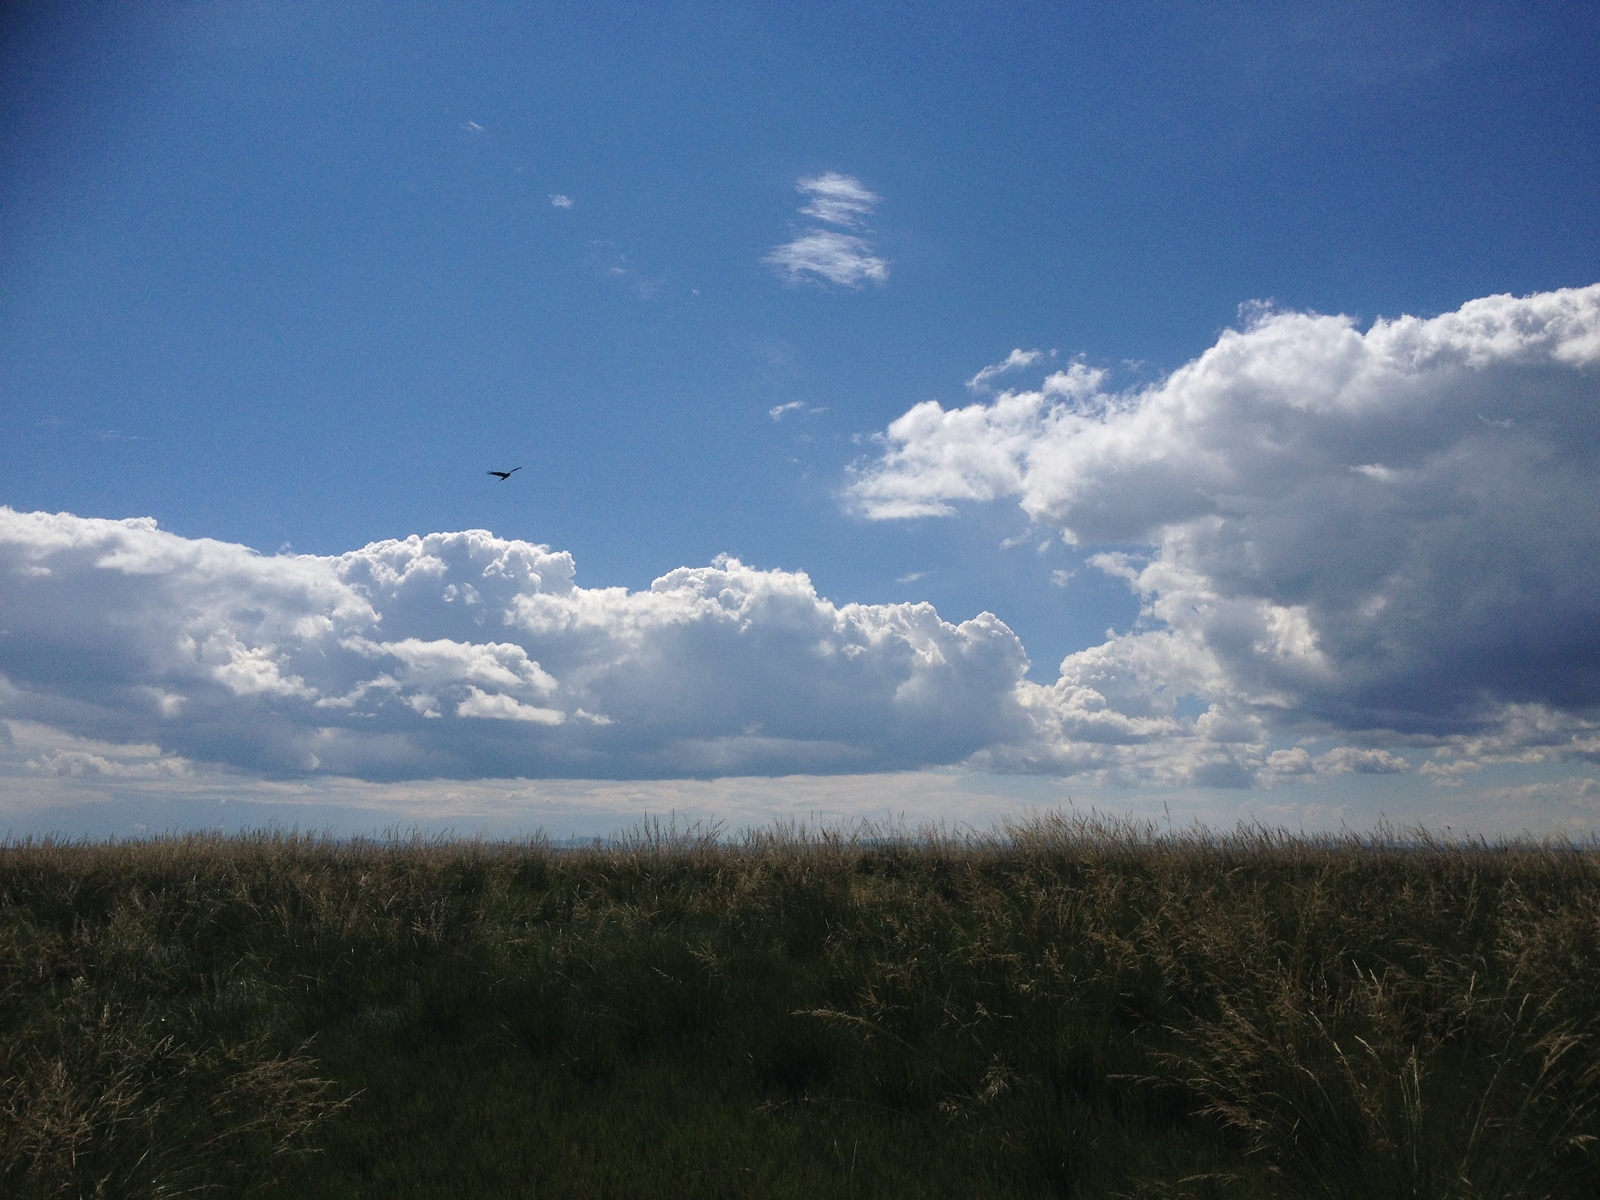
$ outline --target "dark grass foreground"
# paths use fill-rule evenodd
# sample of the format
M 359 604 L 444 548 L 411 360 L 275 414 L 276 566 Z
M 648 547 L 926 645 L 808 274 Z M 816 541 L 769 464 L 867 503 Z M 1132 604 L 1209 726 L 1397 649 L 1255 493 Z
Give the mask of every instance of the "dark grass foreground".
M 1046 818 L 994 838 L 755 835 L 733 844 L 648 830 L 608 847 L 333 841 L 274 835 L 99 845 L 36 842 L 0 848 L 0 1193 L 8 1196 L 625 1197 L 1149 1196 L 1590 1197 L 1600 1194 L 1600 856 L 1590 847 L 1296 839 L 1255 830 L 1227 837 L 1157 836 L 1149 829 Z

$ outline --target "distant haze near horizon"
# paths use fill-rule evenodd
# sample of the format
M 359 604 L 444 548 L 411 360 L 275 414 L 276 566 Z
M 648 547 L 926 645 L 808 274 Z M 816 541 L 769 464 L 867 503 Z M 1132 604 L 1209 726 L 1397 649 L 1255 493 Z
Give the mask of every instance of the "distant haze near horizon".
M 1418 825 L 1489 836 L 1600 831 L 1600 25 L 1584 7 L 1288 5 L 821 7 L 794 14 L 711 6 L 157 5 L 17 5 L 0 31 L 0 833 L 98 835 L 268 825 L 592 836 L 650 817 L 742 825 L 867 819 L 985 826 L 1047 806 L 1227 826 L 1242 820 L 1309 830 Z

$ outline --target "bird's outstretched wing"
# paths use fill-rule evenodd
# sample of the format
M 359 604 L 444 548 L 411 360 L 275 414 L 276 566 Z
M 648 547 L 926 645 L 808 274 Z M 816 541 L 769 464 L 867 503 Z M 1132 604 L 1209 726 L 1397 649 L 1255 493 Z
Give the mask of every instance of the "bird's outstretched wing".
M 520 466 L 508 471 L 503 471 L 489 470 L 486 473 L 496 477 L 503 482 L 516 472 L 522 469 Z

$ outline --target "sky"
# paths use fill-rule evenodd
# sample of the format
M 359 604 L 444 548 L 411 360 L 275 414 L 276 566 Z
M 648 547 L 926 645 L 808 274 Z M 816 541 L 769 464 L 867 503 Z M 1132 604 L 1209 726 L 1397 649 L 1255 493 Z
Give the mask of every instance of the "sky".
M 737 827 L 779 820 L 992 823 L 1050 806 L 1229 827 L 1241 819 L 1305 830 L 1424 825 L 1467 833 L 1590 836 L 1600 825 L 1600 41 L 1593 4 L 574 5 L 145 3 L 7 5 L 0 36 L 0 831 L 88 836 L 284 824 L 354 833 L 400 828 L 587 837 L 654 815 Z

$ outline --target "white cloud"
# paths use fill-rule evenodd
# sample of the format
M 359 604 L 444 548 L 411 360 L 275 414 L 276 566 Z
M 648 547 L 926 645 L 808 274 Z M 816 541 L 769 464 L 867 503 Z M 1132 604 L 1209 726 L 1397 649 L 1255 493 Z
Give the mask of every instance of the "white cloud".
M 819 176 L 799 179 L 796 190 L 811 197 L 810 202 L 801 209 L 801 213 L 827 223 L 853 228 L 860 227 L 865 217 L 870 215 L 881 198 L 866 188 L 859 179 L 834 172 L 827 172 Z
M 472 685 L 466 698 L 456 705 L 456 715 L 460 717 L 473 717 L 487 719 L 527 721 L 545 725 L 560 725 L 567 719 L 566 714 L 560 711 L 525 704 L 505 694 L 489 694 Z
M 866 281 L 882 284 L 888 279 L 889 265 L 862 235 L 865 218 L 871 214 L 880 198 L 853 177 L 831 172 L 797 181 L 797 190 L 811 198 L 800 210 L 801 214 L 857 233 L 814 227 L 802 231 L 790 241 L 772 249 L 761 261 L 790 283 L 821 281 L 859 289 Z
M 768 415 L 775 422 L 782 422 L 788 415 L 807 416 L 818 415 L 829 411 L 828 406 L 809 405 L 801 401 L 792 401 L 769 408 Z
M 989 742 L 1009 740 L 1028 727 L 1016 690 L 1027 663 L 1015 634 L 989 613 L 952 625 L 926 604 L 838 605 L 818 596 L 805 574 L 757 570 L 732 559 L 670 572 L 643 591 L 580 588 L 571 555 L 477 530 L 381 542 L 339 556 L 260 555 L 240 545 L 178 537 L 148 519 L 102 520 L 0 509 L 0 715 L 97 741 L 39 751 L 34 772 L 151 774 L 191 760 L 275 774 L 318 772 L 387 779 L 508 775 L 623 777 L 888 769 L 957 762 Z M 113 756 L 111 745 L 159 747 L 155 760 Z
M 849 498 L 875 519 L 951 514 L 958 502 L 1015 497 L 1029 517 L 1079 546 L 1143 544 L 1148 554 L 1104 551 L 1088 561 L 1127 582 L 1144 603 L 1143 628 L 1067 658 L 1057 684 L 1022 691 L 1040 732 L 1036 744 L 991 748 L 990 759 L 1024 767 L 1241 783 L 1286 766 L 1268 746 L 1275 735 L 1296 731 L 1364 735 L 1441 749 L 1430 776 L 1459 779 L 1463 763 L 1588 758 L 1600 737 L 1600 285 L 1519 298 L 1494 295 L 1433 319 L 1380 320 L 1363 333 L 1349 318 L 1267 311 L 1164 380 L 1135 392 L 1106 391 L 1104 375 L 1077 363 L 1033 391 L 1011 391 L 956 411 L 924 402 L 888 426 L 878 459 L 858 470 Z M 1349 753 L 1311 764 L 1322 773 L 1398 768 L 1397 762 Z M 1183 695 L 1202 697 L 1211 707 L 1190 726 L 1175 714 Z
M 1386 774 L 1403 773 L 1410 770 L 1410 765 L 1404 758 L 1384 750 L 1342 746 L 1319 756 L 1316 761 L 1317 770 L 1326 774 L 1356 773 L 1361 774 Z
M 891 425 L 851 488 L 853 502 L 872 517 L 939 515 L 965 500 L 1016 499 L 1033 522 L 1081 548 L 1089 565 L 1128 584 L 1144 606 L 1136 627 L 1065 658 L 1053 683 L 1031 680 L 1018 638 L 989 613 L 954 625 L 925 604 L 843 605 L 818 596 L 805 574 L 757 570 L 732 559 L 669 572 L 643 591 L 580 588 L 571 555 L 473 530 L 376 543 L 340 556 L 260 555 L 243 546 L 173 536 L 146 519 L 110 521 L 0 509 L 0 716 L 75 738 L 27 752 L 35 779 L 176 779 L 193 764 L 374 779 L 507 776 L 606 777 L 862 772 L 962 763 L 975 769 L 1074 776 L 1087 785 L 1349 787 L 1358 776 L 1414 774 L 1460 797 L 1516 768 L 1600 763 L 1600 286 L 1525 298 L 1489 297 L 1437 318 L 1380 321 L 1364 332 L 1345 318 L 1269 312 L 1159 383 L 1130 392 L 1108 391 L 1105 374 L 1076 362 L 1029 391 L 1009 391 L 956 411 L 920 404 Z
M 1001 375 L 1025 368 L 1033 364 L 1043 357 L 1042 352 L 1037 350 L 1025 351 L 1017 347 L 1003 360 L 980 369 L 967 383 L 968 388 L 975 391 L 986 390 L 989 381 Z
M 1033 452 L 1061 411 L 1095 396 L 1105 373 L 1075 363 L 1065 371 L 1053 373 L 1036 392 L 1004 392 L 993 401 L 948 411 L 932 400 L 918 404 L 895 421 L 879 439 L 886 449 L 880 461 L 868 467 L 850 487 L 850 497 L 869 518 L 886 519 L 953 514 L 952 501 L 985 501 L 1022 493 Z
M 162 755 L 156 747 L 130 747 L 134 750 L 147 749 L 151 752 L 144 756 L 119 755 L 112 757 L 76 749 L 64 749 L 50 752 L 28 761 L 29 768 L 47 775 L 68 776 L 99 776 L 122 779 L 156 779 L 190 774 L 189 764 L 181 757 Z
M 550 204 L 554 207 L 565 209 L 569 209 L 574 206 L 574 202 L 572 198 L 564 194 L 551 194 L 549 197 Z
M 888 277 L 888 263 L 874 253 L 868 243 L 860 237 L 829 230 L 813 229 L 803 233 L 790 242 L 775 248 L 761 260 L 788 282 L 805 282 L 810 275 L 838 285 L 858 288 L 866 281 L 882 284 Z

